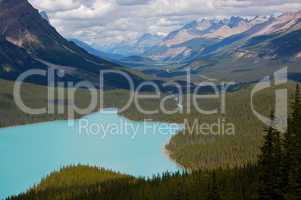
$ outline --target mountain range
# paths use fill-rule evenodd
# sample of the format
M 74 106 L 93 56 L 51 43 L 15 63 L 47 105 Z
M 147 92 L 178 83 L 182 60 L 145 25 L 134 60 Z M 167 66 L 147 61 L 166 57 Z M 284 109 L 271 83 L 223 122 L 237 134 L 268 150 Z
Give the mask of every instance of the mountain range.
M 224 19 L 203 19 L 199 21 L 194 21 L 191 23 L 186 25 L 180 29 L 172 32 L 166 37 L 156 46 L 144 53 L 153 59 L 166 60 L 175 60 L 177 61 L 192 57 L 196 54 L 205 54 L 209 51 L 212 52 L 213 47 L 219 46 L 221 48 L 229 44 L 229 40 L 233 43 L 243 39 L 249 39 L 253 37 L 272 34 L 295 29 L 298 27 L 292 27 L 293 25 L 297 25 L 300 17 L 298 13 L 288 13 L 278 17 L 268 16 L 259 16 L 249 19 L 247 19 L 237 16 Z
M 297 32 L 295 34 L 291 33 L 301 29 L 301 11 L 298 12 L 287 13 L 277 16 L 260 16 L 245 18 L 238 16 L 234 16 L 222 19 L 215 18 L 211 19 L 203 19 L 186 24 L 181 28 L 170 33 L 166 37 L 154 35 L 147 33 L 142 36 L 133 42 L 117 44 L 107 51 L 114 52 L 120 52 L 124 55 L 146 57 L 153 60 L 164 62 L 176 62 L 189 63 L 201 57 L 205 57 L 219 55 L 220 51 L 229 53 L 235 57 L 247 57 L 252 55 L 267 55 L 268 50 L 272 50 L 268 53 L 273 54 L 273 48 L 276 54 L 268 56 L 280 57 L 284 54 L 275 50 L 277 44 L 280 45 L 278 41 L 269 41 L 269 39 L 281 37 L 281 41 L 295 36 L 297 41 L 299 40 Z M 289 57 L 300 57 L 300 52 L 298 48 L 292 48 Z M 262 46 L 261 52 L 252 52 L 251 49 L 257 45 Z M 240 47 L 234 46 L 236 51 L 232 52 L 227 51 L 236 44 Z M 284 34 L 289 34 L 285 38 Z
M 251 23 L 256 19 L 255 25 L 243 32 L 226 37 L 203 48 L 198 50 L 189 58 L 184 61 L 186 66 L 194 68 L 200 73 L 221 78 L 222 79 L 230 79 L 238 81 L 252 81 L 257 80 L 265 75 L 268 75 L 283 67 L 288 67 L 288 70 L 291 75 L 300 74 L 300 67 L 301 61 L 300 57 L 301 49 L 301 12 L 283 14 L 277 17 L 271 17 L 257 24 L 258 17 L 248 22 Z
M 295 12 L 284 13 L 280 15 L 248 17 L 248 18 L 237 16 L 221 19 L 203 19 L 189 23 L 177 30 L 173 31 L 159 41 L 152 47 L 147 47 L 143 53 L 137 54 L 141 57 L 165 64 L 164 70 L 171 67 L 173 71 L 180 71 L 188 68 L 193 69 L 193 74 L 200 74 L 224 80 L 235 80 L 240 82 L 257 80 L 265 75 L 270 74 L 276 70 L 285 66 L 289 67 L 289 72 L 293 74 L 300 74 L 301 54 L 301 11 Z
M 233 80 L 241 82 L 248 82 L 258 80 L 265 75 L 270 74 L 281 67 L 288 66 L 290 74 L 300 74 L 301 54 L 301 11 L 288 13 L 276 16 L 258 16 L 251 18 L 236 16 L 222 19 L 218 18 L 204 19 L 191 22 L 165 36 L 146 33 L 133 42 L 124 42 L 103 51 L 96 49 L 77 39 L 68 40 L 61 36 L 50 23 L 46 12 L 40 12 L 31 6 L 27 0 L 1 0 L 0 5 L 0 78 L 14 79 L 21 73 L 28 69 L 37 68 L 47 69 L 52 68 L 64 70 L 66 75 L 66 80 L 90 80 L 98 84 L 99 80 L 99 70 L 114 69 L 129 73 L 136 84 L 144 80 L 130 69 L 122 66 L 133 67 L 143 67 L 143 72 L 162 78 L 167 77 L 182 76 L 185 69 L 192 69 L 194 77 L 201 75 L 221 80 Z M 126 81 L 114 76 L 108 78 L 106 84 L 107 88 L 128 88 Z

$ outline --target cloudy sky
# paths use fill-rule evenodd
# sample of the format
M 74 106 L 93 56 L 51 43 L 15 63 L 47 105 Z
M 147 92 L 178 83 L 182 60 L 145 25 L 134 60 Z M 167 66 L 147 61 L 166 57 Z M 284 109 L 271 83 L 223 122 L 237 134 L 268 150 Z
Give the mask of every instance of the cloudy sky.
M 60 33 L 69 38 L 78 38 L 97 47 L 101 47 L 113 43 L 125 41 L 127 42 L 135 39 L 144 33 L 165 34 L 180 27 L 184 24 L 192 20 L 204 17 L 223 16 L 240 15 L 244 16 L 267 15 L 274 13 L 294 11 L 301 7 L 301 0 L 29 0 L 35 7 L 41 10 L 47 11 L 52 25 L 56 27 Z

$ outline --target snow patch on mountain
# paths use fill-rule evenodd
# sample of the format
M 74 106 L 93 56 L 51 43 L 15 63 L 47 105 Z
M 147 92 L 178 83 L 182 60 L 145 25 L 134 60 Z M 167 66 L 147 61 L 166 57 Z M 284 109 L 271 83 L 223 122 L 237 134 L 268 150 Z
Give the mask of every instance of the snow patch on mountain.
M 261 30 L 259 31 L 254 35 L 253 36 L 265 35 L 280 32 L 284 32 L 294 28 L 294 26 L 298 26 L 301 24 L 299 24 L 301 17 L 301 12 L 298 12 L 294 13 L 287 13 L 282 15 L 277 18 L 273 18 L 269 24 Z

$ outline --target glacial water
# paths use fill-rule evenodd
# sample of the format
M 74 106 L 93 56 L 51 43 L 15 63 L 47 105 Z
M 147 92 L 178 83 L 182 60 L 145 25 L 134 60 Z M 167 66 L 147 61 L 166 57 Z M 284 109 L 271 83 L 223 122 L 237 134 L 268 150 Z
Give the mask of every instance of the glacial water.
M 126 119 L 118 115 L 115 109 L 110 109 L 87 116 L 80 120 L 72 121 L 58 121 L 22 126 L 0 129 L 0 199 L 1 199 L 24 192 L 50 173 L 64 166 L 75 164 L 82 164 L 102 167 L 116 171 L 136 176 L 149 176 L 167 171 L 173 172 L 179 170 L 178 166 L 167 157 L 164 153 L 164 146 L 169 140 L 171 136 L 183 128 L 181 125 L 158 123 L 149 121 L 145 122 L 134 122 Z

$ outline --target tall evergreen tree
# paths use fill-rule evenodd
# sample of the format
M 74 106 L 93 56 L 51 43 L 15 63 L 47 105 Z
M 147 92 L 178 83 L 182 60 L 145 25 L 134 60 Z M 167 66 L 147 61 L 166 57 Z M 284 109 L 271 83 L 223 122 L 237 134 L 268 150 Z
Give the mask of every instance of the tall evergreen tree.
M 283 153 L 281 141 L 281 136 L 279 131 L 274 130 L 273 135 L 273 159 L 273 163 L 274 167 L 272 168 L 273 172 L 274 179 L 273 188 L 274 193 L 273 198 L 275 200 L 283 200 L 284 198 L 282 188 L 282 165 Z
M 184 189 L 183 184 L 181 181 L 180 179 L 176 186 L 174 195 L 174 199 L 177 200 L 182 200 L 186 199 L 185 193 Z
M 289 134 L 286 135 L 286 141 L 288 141 L 286 148 L 287 149 L 285 150 L 289 152 L 289 156 L 290 162 L 289 160 L 288 181 L 288 186 L 287 190 L 286 199 L 291 200 L 293 200 L 300 199 L 301 195 L 301 101 L 300 88 L 298 84 L 296 87 L 295 99 L 292 108 L 293 112 L 292 115 L 291 120 L 289 123 Z
M 212 176 L 211 185 L 209 182 L 209 189 L 208 200 L 221 200 L 221 198 L 219 192 L 216 176 L 216 173 L 214 172 L 213 171 Z
M 259 199 L 262 200 L 271 200 L 273 196 L 273 176 L 271 172 L 272 167 L 273 163 L 272 156 L 273 150 L 272 152 L 273 146 L 273 129 L 271 126 L 267 131 L 266 129 L 266 134 L 264 138 L 264 144 L 261 149 L 261 154 L 259 160 Z
M 289 175 L 291 166 L 292 158 L 292 138 L 293 140 L 292 133 L 292 129 L 291 131 L 292 125 L 292 120 L 290 117 L 288 120 L 288 127 L 287 131 L 284 135 L 284 138 L 282 143 L 283 149 L 281 167 L 281 184 L 282 192 L 284 195 L 285 197 L 288 192 L 289 186 L 288 187 L 289 181 Z
M 281 161 L 282 153 L 280 135 L 278 131 L 273 128 L 274 119 L 274 115 L 272 113 L 271 117 L 272 121 L 273 121 L 269 128 L 265 131 L 266 133 L 264 137 L 264 143 L 261 149 L 261 154 L 259 158 L 259 200 L 283 199 L 282 191 L 281 186 Z

